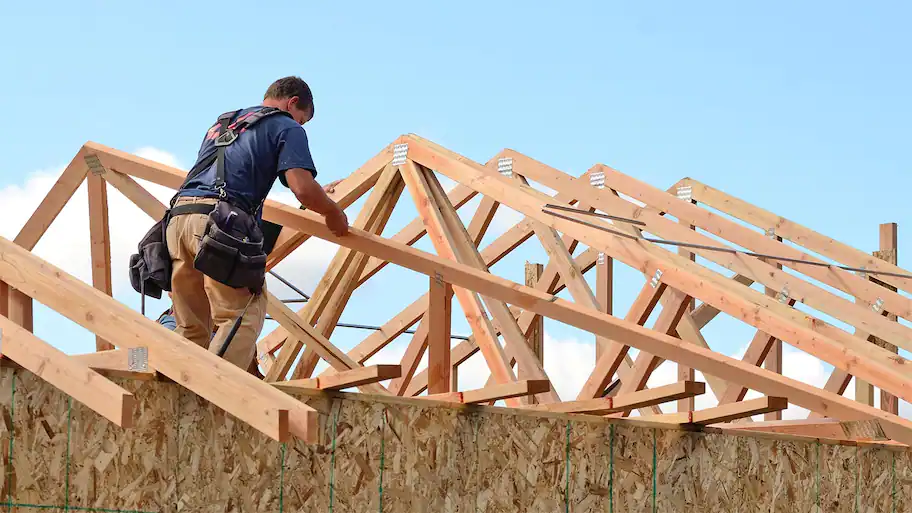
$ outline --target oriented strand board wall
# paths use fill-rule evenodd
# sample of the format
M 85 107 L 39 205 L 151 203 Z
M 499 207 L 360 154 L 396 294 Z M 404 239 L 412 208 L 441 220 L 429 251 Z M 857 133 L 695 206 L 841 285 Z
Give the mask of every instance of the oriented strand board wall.
M 564 416 L 505 412 L 491 408 L 457 408 L 404 399 L 375 399 L 353 394 L 309 394 L 301 398 L 322 412 L 318 444 L 277 444 L 174 383 L 115 380 L 134 393 L 139 402 L 136 428 L 123 431 L 25 371 L 4 369 L 0 378 L 2 489 L 0 507 L 16 511 L 94 510 L 144 512 L 483 512 L 704 512 L 709 513 L 790 511 L 801 512 L 896 512 L 912 510 L 912 454 L 876 446 L 835 445 L 791 437 L 749 436 L 655 428 L 632 421 L 611 422 Z

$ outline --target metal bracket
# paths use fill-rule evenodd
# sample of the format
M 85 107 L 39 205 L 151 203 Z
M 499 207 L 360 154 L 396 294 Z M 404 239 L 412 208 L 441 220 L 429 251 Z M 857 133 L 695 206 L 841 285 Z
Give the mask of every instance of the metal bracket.
M 434 277 L 435 283 L 439 286 L 443 286 L 444 282 L 442 277 L 440 273 L 435 271 L 434 273 Z
M 605 185 L 605 172 L 600 170 L 590 173 L 589 177 L 590 181 L 590 185 L 594 187 L 599 189 L 603 189 Z
M 401 166 L 405 164 L 407 157 L 408 148 L 408 144 L 398 144 L 394 145 L 393 152 L 393 159 L 391 163 L 392 166 Z
M 880 314 L 883 310 L 884 300 L 881 298 L 876 298 L 878 299 L 874 302 L 872 306 L 872 310 L 876 313 Z
M 676 193 L 677 198 L 684 201 L 691 202 L 693 197 L 692 194 L 692 186 L 678 186 Z
M 148 351 L 146 347 L 138 347 L 136 348 L 128 348 L 128 369 L 131 371 L 142 371 L 140 372 L 148 371 Z
M 513 159 L 508 157 L 506 158 L 500 158 L 498 161 L 498 172 L 502 175 L 508 177 L 512 177 L 513 173 Z
M 606 260 L 605 258 L 605 254 L 600 252 L 598 255 L 597 262 L 598 265 L 605 265 Z
M 661 278 L 663 274 L 663 272 L 661 269 L 657 269 L 654 275 L 650 281 L 650 285 L 652 288 L 656 288 L 661 281 Z
M 767 228 L 765 232 L 766 236 L 771 238 L 775 238 L 776 236 L 775 228 L 771 227 Z
M 784 304 L 785 303 L 789 300 L 789 290 L 787 285 L 782 288 L 782 290 L 777 294 L 776 298 L 779 302 Z
M 86 155 L 84 159 L 88 166 L 91 173 L 96 176 L 105 174 L 106 170 L 96 155 Z

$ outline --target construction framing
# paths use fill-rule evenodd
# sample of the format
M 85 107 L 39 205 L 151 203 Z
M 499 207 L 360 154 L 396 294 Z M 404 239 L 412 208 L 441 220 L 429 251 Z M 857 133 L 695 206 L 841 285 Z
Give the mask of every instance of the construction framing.
M 782 410 L 792 403 L 812 411 L 808 427 L 830 422 L 874 421 L 881 440 L 903 445 L 912 443 L 912 423 L 898 415 L 899 400 L 912 400 L 907 360 L 897 350 L 912 350 L 912 331 L 897 319 L 912 319 L 912 274 L 896 266 L 896 225 L 882 227 L 880 252 L 865 253 L 687 177 L 664 191 L 599 163 L 576 177 L 512 150 L 503 150 L 483 165 L 412 134 L 395 140 L 339 184 L 330 196 L 345 208 L 365 197 L 348 236 L 332 236 L 319 216 L 294 206 L 267 200 L 263 218 L 284 226 L 267 265 L 271 269 L 312 236 L 338 244 L 339 249 L 306 305 L 297 312 L 270 294 L 267 312 L 280 326 L 257 343 L 257 364 L 265 376 L 262 380 L 221 360 L 111 298 L 111 254 L 107 203 L 108 183 L 155 219 L 166 209 L 136 178 L 175 189 L 186 172 L 94 143 L 84 145 L 14 240 L 0 239 L 0 350 L 5 358 L 40 377 L 119 427 L 131 428 L 137 414 L 134 396 L 110 380 L 110 376 L 171 380 L 276 441 L 315 442 L 321 412 L 290 395 L 290 391 L 356 389 L 377 396 L 399 396 L 468 404 L 495 404 L 537 412 L 563 412 L 622 419 L 635 411 L 652 423 L 689 426 L 730 425 L 740 430 L 774 430 Z M 428 292 L 346 353 L 332 342 L 334 330 L 354 291 L 391 263 L 427 275 Z M 92 285 L 84 283 L 30 253 L 83 180 L 89 191 Z M 545 317 L 592 333 L 597 360 L 575 397 L 559 397 L 546 371 L 541 339 Z M 32 300 L 45 305 L 96 334 L 97 353 L 69 357 L 33 335 Z M 741 360 L 713 351 L 701 329 L 723 313 L 757 330 Z M 782 376 L 783 342 L 831 364 L 835 370 L 824 389 Z M 550 261 L 527 268 L 525 285 L 492 274 L 489 268 L 532 238 L 543 247 Z M 612 305 L 614 265 L 628 265 L 643 274 L 643 286 L 628 313 L 616 317 Z M 480 352 L 492 376 L 484 389 L 459 390 L 458 366 Z M 365 365 L 370 358 L 414 326 L 415 330 L 402 361 L 395 365 Z M 517 211 L 525 218 L 487 245 L 481 243 L 500 205 Z M 420 215 L 398 233 L 383 234 L 395 206 L 402 201 L 413 203 Z M 451 345 L 452 301 L 459 303 L 473 334 L 467 339 Z M 654 388 L 645 386 L 657 367 L 667 361 L 677 364 L 678 383 Z M 694 397 L 709 391 L 719 400 L 714 407 L 695 411 Z M 477 209 L 466 226 L 456 211 L 480 195 Z M 426 235 L 435 253 L 411 247 Z M 856 400 L 841 395 L 855 377 Z M 440 185 L 440 175 L 457 182 L 448 192 Z M 584 275 L 596 268 L 595 291 Z M 851 332 L 823 319 L 832 318 L 854 328 Z M 873 405 L 873 388 L 881 390 L 881 405 Z M 707 383 L 695 382 L 695 370 L 703 373 Z M 745 401 L 749 389 L 764 397 Z M 320 359 L 330 366 L 315 375 Z M 763 414 L 768 422 L 753 422 L 750 417 Z M 565 288 L 573 300 L 556 297 Z M 536 185 L 555 191 L 553 196 L 542 193 Z M 418 369 L 425 353 L 430 365 Z M 142 356 L 143 367 L 129 363 Z

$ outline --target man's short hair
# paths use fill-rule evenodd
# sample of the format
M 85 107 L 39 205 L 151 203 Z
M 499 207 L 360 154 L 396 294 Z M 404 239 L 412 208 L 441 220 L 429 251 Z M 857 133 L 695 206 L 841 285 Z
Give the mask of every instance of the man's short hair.
M 313 109 L 313 96 L 311 90 L 306 82 L 299 77 L 293 76 L 281 78 L 270 85 L 265 94 L 263 99 L 283 99 L 290 98 L 295 96 L 299 97 L 299 107 L 304 109 L 309 106 Z

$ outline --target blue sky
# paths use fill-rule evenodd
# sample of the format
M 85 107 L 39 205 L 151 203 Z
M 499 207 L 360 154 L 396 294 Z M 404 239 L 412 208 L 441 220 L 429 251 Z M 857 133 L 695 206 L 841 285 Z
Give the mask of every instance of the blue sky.
M 186 167 L 192 162 L 203 131 L 220 112 L 258 103 L 267 84 L 281 75 L 298 74 L 312 84 L 317 115 L 307 128 L 322 181 L 345 176 L 402 133 L 414 132 L 482 163 L 506 146 L 576 175 L 599 161 L 664 189 L 687 175 L 866 251 L 877 249 L 879 222 L 900 223 L 900 266 L 912 267 L 908 251 L 912 221 L 907 199 L 912 181 L 907 158 L 912 76 L 906 63 L 912 38 L 906 25 L 912 10 L 906 3 L 774 2 L 752 5 L 739 2 L 657 2 L 634 5 L 610 3 L 461 2 L 447 6 L 421 2 L 308 4 L 274 1 L 255 9 L 252 3 L 225 1 L 216 9 L 186 2 L 129 3 L 87 2 L 14 3 L 3 6 L 0 101 L 8 126 L 1 141 L 0 189 L 24 185 L 33 171 L 60 169 L 88 139 L 130 152 L 149 147 L 166 152 Z M 426 286 L 410 272 L 397 271 L 358 294 L 343 320 L 381 324 Z M 709 343 L 731 354 L 749 341 L 753 330 L 723 322 L 708 329 Z M 48 322 L 42 328 L 56 345 L 88 349 L 86 338 L 66 323 Z M 621 274 L 616 309 L 622 316 L 642 282 L 634 273 Z M 502 275 L 521 280 L 522 260 L 546 258 L 536 247 L 505 263 Z M 590 341 L 584 334 L 549 325 L 551 336 Z M 338 344 L 347 348 L 365 334 L 339 331 Z M 409 220 L 413 213 L 404 208 L 390 224 L 394 230 Z M 410 287 L 388 286 L 400 283 L 399 276 L 412 276 Z M 120 299 L 136 303 L 128 292 Z

